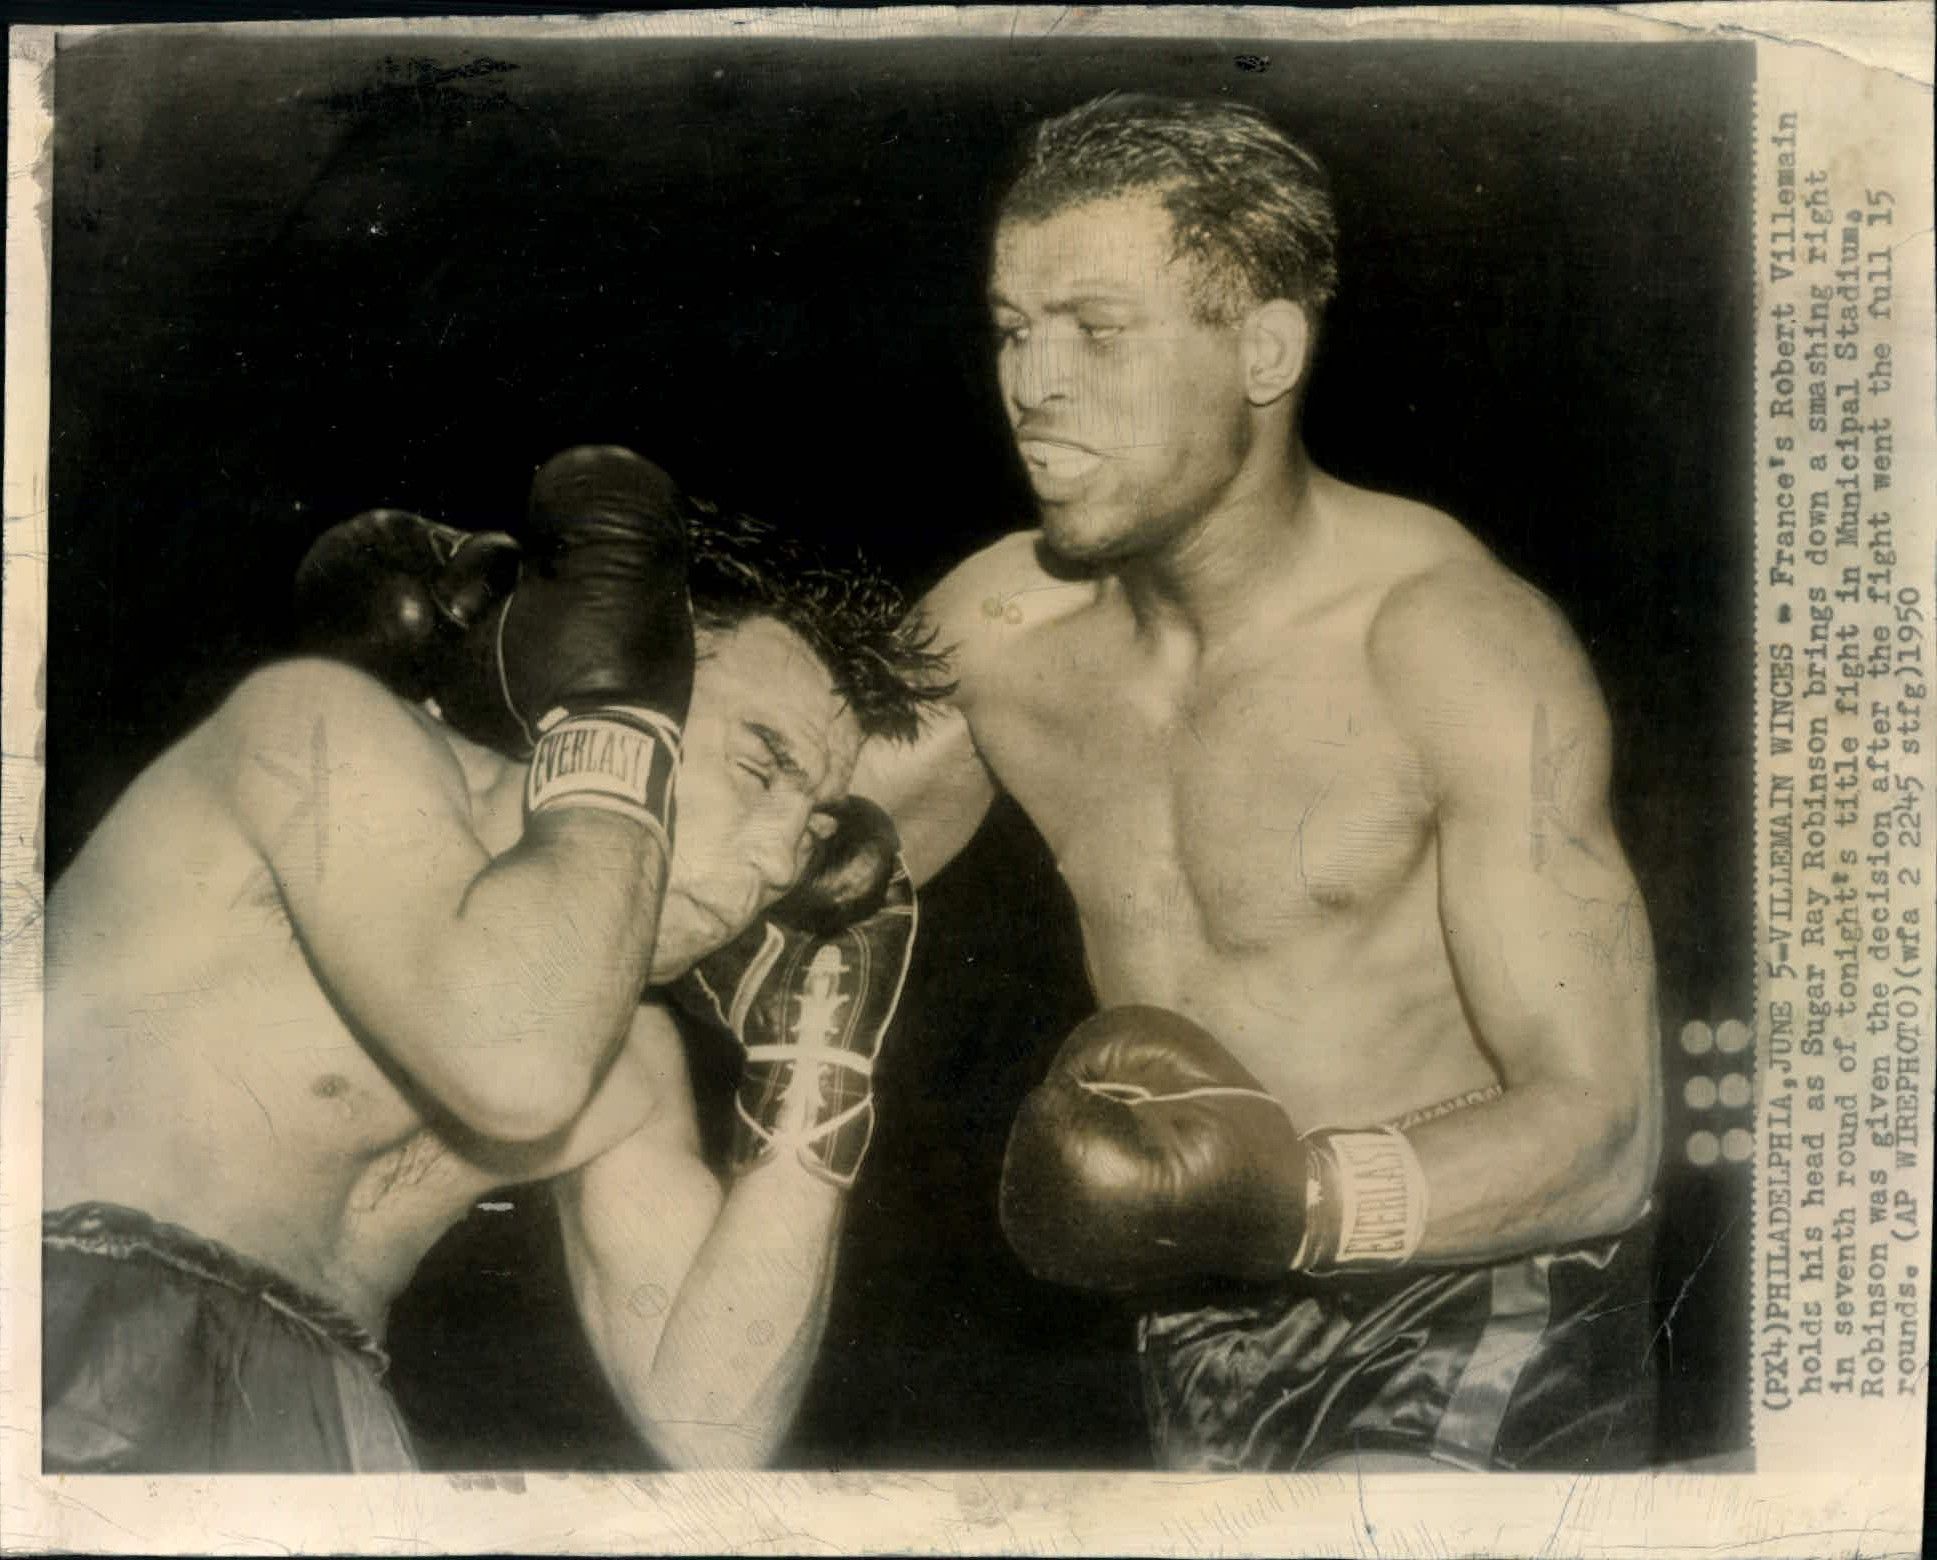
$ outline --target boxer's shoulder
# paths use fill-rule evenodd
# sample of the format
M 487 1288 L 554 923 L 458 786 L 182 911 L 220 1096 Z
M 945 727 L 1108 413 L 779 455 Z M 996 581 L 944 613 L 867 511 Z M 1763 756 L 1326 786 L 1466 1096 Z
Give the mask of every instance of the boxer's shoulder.
M 219 783 L 230 787 L 254 774 L 298 765 L 302 773 L 326 774 L 353 790 L 359 785 L 428 785 L 459 799 L 466 795 L 464 774 L 451 742 L 431 715 L 394 694 L 368 674 L 340 662 L 314 657 L 298 657 L 265 664 L 244 678 L 200 730 L 200 746 Z
M 1585 673 L 1586 663 L 1580 644 L 1565 616 L 1547 596 L 1489 556 L 1446 557 L 1392 584 L 1371 622 L 1369 642 L 1376 669 L 1409 682 L 1469 679 L 1476 674 L 1506 683 L 1550 683 Z
M 1058 620 L 1096 601 L 1097 587 L 1093 577 L 1058 570 L 1044 552 L 1039 530 L 1011 532 L 957 564 L 924 598 L 924 609 L 943 642 L 954 647 L 960 670 L 972 672 L 976 664 L 1014 647 L 1019 631 Z
M 1376 663 L 1410 675 L 1429 668 L 1427 663 L 1470 654 L 1498 658 L 1503 669 L 1511 662 L 1573 644 L 1573 636 L 1563 616 L 1547 597 L 1490 556 L 1452 551 L 1390 581 L 1372 618 L 1368 641 Z
M 1393 583 L 1372 618 L 1367 639 L 1368 658 L 1377 683 L 1402 723 L 1425 750 L 1523 752 L 1531 722 L 1550 730 L 1597 734 L 1605 725 L 1605 709 L 1585 653 L 1564 615 L 1545 595 L 1488 555 L 1448 555 Z
M 248 673 L 232 691 L 212 719 L 229 730 L 252 730 L 289 724 L 313 724 L 316 719 L 339 718 L 355 724 L 393 727 L 398 720 L 409 719 L 410 705 L 364 671 L 340 661 L 317 656 L 301 655 L 267 662 Z

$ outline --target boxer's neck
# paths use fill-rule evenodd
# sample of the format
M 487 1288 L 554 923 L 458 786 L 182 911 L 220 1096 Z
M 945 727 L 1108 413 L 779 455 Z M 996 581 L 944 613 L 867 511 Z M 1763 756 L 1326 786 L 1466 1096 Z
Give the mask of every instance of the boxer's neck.
M 1124 562 L 1115 572 L 1141 633 L 1154 638 L 1189 640 L 1201 655 L 1211 653 L 1230 640 L 1255 632 L 1260 603 L 1282 600 L 1287 580 L 1308 570 L 1308 560 L 1325 542 L 1325 509 L 1314 501 L 1315 473 L 1299 444 L 1288 458 L 1253 467 L 1249 461 L 1211 509 L 1153 554 Z

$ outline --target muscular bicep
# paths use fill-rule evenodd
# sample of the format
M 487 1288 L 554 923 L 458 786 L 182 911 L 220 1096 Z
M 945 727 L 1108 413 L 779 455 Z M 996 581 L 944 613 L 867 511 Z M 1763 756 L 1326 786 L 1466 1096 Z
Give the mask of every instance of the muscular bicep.
M 1454 789 L 1443 799 L 1438 826 L 1441 921 L 1457 978 L 1481 1036 L 1509 1079 L 1564 1076 L 1596 1081 L 1624 1093 L 1647 1087 L 1653 1055 L 1654 964 L 1646 910 L 1609 818 L 1604 784 L 1583 746 L 1596 738 L 1576 727 L 1572 752 L 1543 745 L 1556 733 L 1537 704 L 1521 737 L 1525 759 L 1500 763 L 1495 774 Z
M 1442 929 L 1457 981 L 1479 1037 L 1510 1084 L 1559 1080 L 1596 1093 L 1614 1115 L 1650 1113 L 1657 1065 L 1654 961 L 1646 911 L 1612 823 L 1609 805 L 1611 738 L 1606 712 L 1584 655 L 1552 608 L 1515 584 L 1450 593 L 1424 610 L 1395 646 L 1408 674 L 1406 700 L 1434 793 Z
M 926 883 L 965 847 L 984 819 L 995 796 L 995 783 L 974 746 L 967 720 L 959 709 L 949 706 L 928 713 L 918 739 L 911 743 L 897 743 L 878 738 L 864 746 L 851 786 L 853 794 L 869 798 L 887 809 L 895 822 L 909 871 L 918 885 Z
M 447 742 L 415 712 L 360 674 L 323 662 L 294 662 L 253 677 L 222 716 L 230 747 L 221 767 L 242 827 L 266 862 L 320 986 L 359 1037 L 394 1060 L 446 1109 L 487 1138 L 534 1142 L 566 1127 L 621 1040 L 646 976 L 665 861 L 657 837 L 626 819 L 590 808 L 562 808 L 533 816 L 512 848 L 492 856 L 473 830 L 467 785 Z
M 877 738 L 865 745 L 850 789 L 882 805 L 893 816 L 902 841 L 904 858 L 917 885 L 925 884 L 964 848 L 985 819 L 998 787 L 978 748 L 964 704 L 1000 656 L 1013 629 L 999 611 L 990 615 L 988 604 L 1033 599 L 1029 590 L 1042 579 L 1026 534 L 1008 537 L 962 563 L 924 597 L 918 613 L 949 657 L 956 693 L 951 700 L 924 713 L 918 738 L 906 744 Z
M 325 661 L 295 661 L 267 668 L 244 683 L 220 717 L 227 744 L 218 764 L 241 827 L 266 864 L 291 927 L 322 992 L 349 1029 L 447 1111 L 488 1139 L 534 1140 L 555 1130 L 580 1102 L 601 1040 L 591 1019 L 580 1020 L 584 984 L 566 979 L 567 958 L 543 956 L 540 938 L 560 939 L 536 896 L 523 918 L 468 914 L 493 859 L 473 829 L 465 783 L 447 744 L 404 703 L 358 672 Z M 585 1030 L 576 1060 L 554 1036 Z

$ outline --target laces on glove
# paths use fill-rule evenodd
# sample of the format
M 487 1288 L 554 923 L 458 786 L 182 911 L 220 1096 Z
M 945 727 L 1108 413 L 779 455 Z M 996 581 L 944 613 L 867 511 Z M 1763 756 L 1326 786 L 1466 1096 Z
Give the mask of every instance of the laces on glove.
M 871 1144 L 875 1120 L 872 1074 L 906 977 L 916 925 L 916 901 L 905 871 L 897 866 L 886 903 L 872 915 L 828 936 L 765 921 L 734 944 L 703 961 L 674 991 L 679 1000 L 734 1035 L 744 1048 L 744 1069 L 736 1100 L 732 1161 L 743 1172 L 790 1153 L 817 1178 L 842 1189 L 851 1188 Z

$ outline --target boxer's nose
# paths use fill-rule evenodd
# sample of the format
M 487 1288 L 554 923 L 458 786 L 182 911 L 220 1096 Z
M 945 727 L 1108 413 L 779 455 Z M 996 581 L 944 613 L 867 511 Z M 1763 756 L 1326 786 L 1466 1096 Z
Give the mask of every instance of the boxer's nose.
M 801 848 L 799 834 L 790 835 L 781 829 L 762 830 L 755 838 L 750 851 L 750 863 L 769 895 L 779 895 L 792 886 L 807 857 Z
M 1073 370 L 1073 343 L 1061 333 L 1039 328 L 1008 348 L 1005 377 L 1012 406 L 1021 414 L 1034 411 L 1050 400 L 1067 394 L 1070 376 Z

